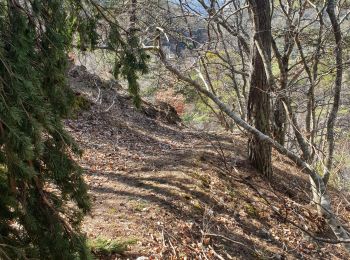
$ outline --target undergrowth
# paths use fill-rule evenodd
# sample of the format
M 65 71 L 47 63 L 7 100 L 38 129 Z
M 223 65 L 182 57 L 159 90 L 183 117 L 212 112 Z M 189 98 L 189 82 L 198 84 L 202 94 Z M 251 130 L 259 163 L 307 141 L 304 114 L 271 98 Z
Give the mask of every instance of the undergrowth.
M 124 252 L 128 250 L 129 246 L 134 244 L 138 241 L 135 239 L 118 240 L 116 239 L 108 239 L 100 237 L 94 239 L 92 239 L 88 241 L 88 246 L 92 253 L 99 256 L 103 255 L 105 256 L 115 254 L 123 254 Z

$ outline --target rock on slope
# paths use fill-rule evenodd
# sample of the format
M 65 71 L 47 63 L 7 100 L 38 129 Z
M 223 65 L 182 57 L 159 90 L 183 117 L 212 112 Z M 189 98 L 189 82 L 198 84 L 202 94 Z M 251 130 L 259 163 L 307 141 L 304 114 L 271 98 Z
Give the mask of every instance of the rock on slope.
M 85 171 L 85 177 L 89 187 L 93 205 L 91 214 L 85 218 L 83 229 L 90 239 L 110 239 L 124 241 L 133 241 L 122 254 L 107 252 L 97 257 L 104 259 L 135 259 L 143 256 L 147 259 L 347 259 L 349 258 L 339 245 L 326 245 L 313 240 L 296 227 L 298 225 L 319 236 L 331 237 L 324 227 L 324 223 L 309 204 L 309 185 L 307 180 L 294 165 L 284 158 L 278 157 L 274 159 L 275 180 L 270 184 L 262 180 L 246 160 L 245 138 L 239 135 L 199 132 L 176 124 L 178 120 L 167 120 L 167 113 L 147 103 L 140 112 L 133 107 L 131 99 L 114 82 L 105 82 L 81 68 L 70 74 L 70 81 L 74 90 L 92 102 L 88 110 L 79 112 L 75 119 L 66 120 L 66 126 L 85 152 L 78 160 Z M 338 209 L 345 216 L 349 217 L 349 213 L 344 206 Z M 334 200 L 343 201 L 342 195 L 332 193 Z

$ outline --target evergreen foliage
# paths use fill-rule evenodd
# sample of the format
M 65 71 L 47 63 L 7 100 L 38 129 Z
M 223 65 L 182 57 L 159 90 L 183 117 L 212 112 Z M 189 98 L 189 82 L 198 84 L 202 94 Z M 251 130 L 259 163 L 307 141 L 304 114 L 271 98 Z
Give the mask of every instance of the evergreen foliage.
M 79 231 L 79 225 L 83 216 L 90 209 L 87 188 L 82 177 L 82 171 L 73 159 L 73 155 L 79 155 L 80 151 L 70 136 L 64 129 L 61 120 L 69 114 L 74 102 L 74 95 L 67 85 L 65 77 L 67 69 L 67 53 L 72 45 L 74 35 L 78 35 L 78 44 L 82 49 L 93 48 L 99 41 L 97 26 L 102 11 L 92 1 L 68 0 L 35 0 L 31 1 L 1 0 L 0 5 L 0 259 L 25 259 L 29 258 L 52 259 L 89 259 L 90 255 L 84 238 Z M 109 23 L 111 27 L 110 33 L 118 35 L 113 41 L 113 45 L 122 47 L 122 51 L 118 50 L 118 62 L 121 74 L 126 77 L 130 85 L 130 91 L 135 97 L 135 103 L 139 104 L 137 77 L 138 70 L 145 73 L 146 69 L 144 52 L 138 50 L 138 44 L 136 39 L 124 41 L 113 23 Z
M 111 28 L 109 35 L 109 39 L 108 43 L 110 48 L 116 51 L 115 61 L 113 73 L 116 78 L 120 75 L 124 77 L 128 81 L 129 92 L 133 97 L 134 103 L 137 108 L 139 108 L 141 103 L 141 99 L 139 93 L 138 74 L 139 72 L 143 74 L 148 72 L 147 63 L 149 56 L 140 48 L 138 39 L 136 35 L 130 35 L 124 41 L 119 33 L 119 29 L 117 25 L 113 24 L 112 23 Z

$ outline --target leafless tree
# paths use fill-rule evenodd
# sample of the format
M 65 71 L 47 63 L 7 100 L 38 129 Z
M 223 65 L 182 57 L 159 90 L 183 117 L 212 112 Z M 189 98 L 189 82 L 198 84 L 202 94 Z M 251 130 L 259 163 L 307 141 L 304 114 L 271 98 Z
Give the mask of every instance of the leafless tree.
M 249 3 L 252 14 L 252 18 L 254 26 L 254 32 L 251 56 L 252 64 L 252 68 L 250 82 L 250 87 L 248 103 L 248 123 L 266 135 L 270 135 L 270 98 L 271 86 L 269 81 L 265 72 L 265 65 L 262 56 L 258 49 L 259 47 L 264 48 L 266 57 L 271 65 L 271 30 L 270 7 L 270 2 L 267 0 L 260 1 L 250 0 Z M 252 163 L 262 174 L 268 178 L 272 178 L 271 152 L 271 148 L 270 144 L 263 142 L 253 134 L 248 141 L 249 158 Z M 257 41 L 259 45 L 256 44 Z

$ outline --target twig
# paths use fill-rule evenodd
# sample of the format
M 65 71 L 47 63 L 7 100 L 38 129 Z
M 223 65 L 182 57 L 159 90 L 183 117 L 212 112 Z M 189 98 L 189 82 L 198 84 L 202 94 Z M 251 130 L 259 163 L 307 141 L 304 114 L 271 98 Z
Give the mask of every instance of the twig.
M 226 260 L 214 250 L 212 246 L 209 245 L 209 247 L 215 256 L 221 260 Z
M 95 98 L 95 103 L 97 103 L 99 101 L 101 92 L 101 90 L 98 86 L 98 95 L 96 99 Z M 95 84 L 97 87 L 96 83 Z
M 107 112 L 112 108 L 115 103 L 115 96 L 112 103 L 105 111 L 106 112 Z
M 252 250 L 251 248 L 244 244 L 240 242 L 229 238 L 219 234 L 207 233 L 205 233 L 204 236 L 208 236 L 220 238 L 228 241 L 235 244 L 240 245 L 246 248 L 250 251 L 254 253 L 255 253 L 255 250 Z

